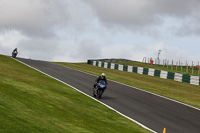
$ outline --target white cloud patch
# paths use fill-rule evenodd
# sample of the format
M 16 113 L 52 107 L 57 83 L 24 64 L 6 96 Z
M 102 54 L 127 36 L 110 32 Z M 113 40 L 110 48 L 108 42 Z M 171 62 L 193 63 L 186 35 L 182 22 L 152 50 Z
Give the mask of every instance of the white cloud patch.
M 142 61 L 144 57 L 156 59 L 158 54 L 158 51 L 161 50 L 160 58 L 161 60 L 162 61 L 166 59 L 171 61 L 174 60 L 174 62 L 179 61 L 179 60 L 184 63 L 185 63 L 186 59 L 189 62 L 196 61 L 197 63 L 198 59 L 198 55 L 191 56 L 189 52 L 190 51 L 185 50 L 175 46 L 169 46 L 163 43 L 159 43 L 157 44 L 153 44 L 145 46 L 141 45 L 128 45 L 124 46 L 119 44 L 117 45 L 111 45 L 107 47 L 103 48 L 102 52 L 103 50 L 102 58 L 122 58 L 139 61 Z
M 13 49 L 17 47 L 19 43 L 23 40 L 26 40 L 27 38 L 27 37 L 23 35 L 18 31 L 12 30 L 8 30 L 10 31 L 4 32 L 1 34 L 0 35 L 0 53 L 5 54 L 7 55 L 11 53 Z
M 74 41 L 68 41 L 67 43 L 62 45 L 63 46 L 59 48 L 60 53 L 56 55 L 53 59 L 55 61 L 60 61 L 77 62 L 85 62 L 89 59 L 93 59 L 102 58 L 102 47 L 96 43 L 92 40 L 83 40 L 79 43 Z

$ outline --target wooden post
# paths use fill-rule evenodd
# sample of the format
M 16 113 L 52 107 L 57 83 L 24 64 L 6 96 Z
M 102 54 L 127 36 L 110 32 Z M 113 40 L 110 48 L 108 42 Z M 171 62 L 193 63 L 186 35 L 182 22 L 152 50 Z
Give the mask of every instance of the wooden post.
M 178 62 L 176 62 L 176 70 L 177 72 L 177 68 Z
M 168 70 L 168 66 L 169 60 L 167 60 L 167 68 Z
M 164 67 L 164 59 L 163 61 L 163 69 Z
M 171 70 L 173 70 L 173 59 L 172 61 Z
M 194 65 L 192 60 L 192 75 L 194 72 Z
M 182 67 L 183 63 L 181 63 L 181 73 L 182 71 Z
M 192 75 L 194 72 L 194 66 L 192 66 Z
M 186 73 L 188 73 L 188 64 L 185 66 L 187 66 L 186 69 Z
M 188 64 L 186 60 L 186 73 L 188 73 Z
M 198 74 L 199 76 L 200 74 L 200 68 L 199 66 Z M 198 64 L 199 65 L 199 61 Z

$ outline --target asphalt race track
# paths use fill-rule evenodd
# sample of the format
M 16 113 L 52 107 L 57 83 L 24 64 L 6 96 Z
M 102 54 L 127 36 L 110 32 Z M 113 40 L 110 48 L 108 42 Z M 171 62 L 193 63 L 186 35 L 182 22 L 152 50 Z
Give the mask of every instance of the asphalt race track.
M 139 122 L 153 130 L 159 133 L 161 133 L 165 127 L 167 129 L 167 133 L 200 133 L 200 110 L 195 109 L 160 97 L 156 96 L 152 94 L 148 93 L 111 81 L 108 80 L 108 88 L 103 95 L 101 101 L 129 117 Z M 97 77 L 75 70 L 62 66 L 41 61 L 31 60 L 27 59 L 17 58 L 18 60 L 27 64 L 58 79 L 92 96 L 92 87 L 96 78 Z

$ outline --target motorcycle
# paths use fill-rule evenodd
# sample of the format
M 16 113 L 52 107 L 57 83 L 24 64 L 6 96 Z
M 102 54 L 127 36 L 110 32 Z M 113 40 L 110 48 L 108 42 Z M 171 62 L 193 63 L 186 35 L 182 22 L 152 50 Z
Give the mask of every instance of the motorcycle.
M 15 58 L 16 58 L 16 57 L 18 53 L 19 52 L 12 52 L 12 57 Z
M 93 97 L 96 97 L 100 99 L 102 96 L 102 95 L 106 88 L 106 85 L 105 81 L 101 80 L 100 79 L 99 84 L 98 82 L 96 86 L 93 90 Z

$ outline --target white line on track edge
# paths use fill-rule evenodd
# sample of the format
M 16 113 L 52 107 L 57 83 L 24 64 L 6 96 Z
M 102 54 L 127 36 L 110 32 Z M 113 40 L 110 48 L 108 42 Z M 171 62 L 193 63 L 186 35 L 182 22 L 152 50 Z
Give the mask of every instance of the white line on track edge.
M 37 71 L 46 75 L 66 85 L 85 95 L 98 102 L 112 110 L 124 117 L 141 126 L 141 127 L 154 133 L 158 133 L 153 130 L 140 123 L 133 119 L 129 117 L 118 111 L 106 104 L 102 102 L 87 94 L 72 86 L 52 76 L 46 73 L 39 70 L 38 69 L 31 66 L 23 62 L 18 60 L 11 57 L 13 59 L 33 69 L 37 70 Z M 87 72 L 82 72 L 84 73 L 85 73 Z M 71 67 L 70 69 L 72 69 Z M 74 68 L 73 70 L 75 70 Z M 78 71 L 80 70 L 76 70 Z M 91 73 L 90 75 L 92 75 Z M 95 76 L 94 74 L 93 76 Z M 83 71 L 80 71 L 81 72 Z

